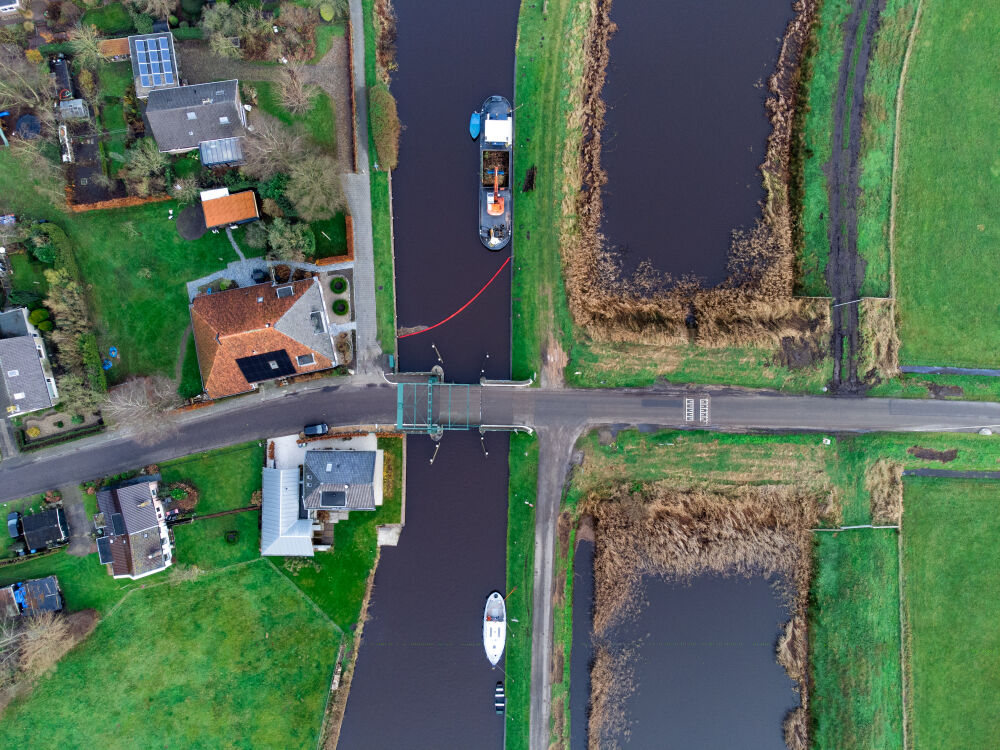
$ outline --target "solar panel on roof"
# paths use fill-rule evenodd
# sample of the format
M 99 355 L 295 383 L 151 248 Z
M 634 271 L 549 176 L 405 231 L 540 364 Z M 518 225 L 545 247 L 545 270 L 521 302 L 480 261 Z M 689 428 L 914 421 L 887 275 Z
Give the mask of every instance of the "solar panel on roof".
M 149 54 L 150 61 L 153 62 L 158 62 L 160 58 L 159 57 L 159 53 L 156 51 L 151 51 Z
M 110 537 L 99 537 L 97 540 L 97 545 L 99 557 L 99 564 L 105 564 L 112 561 L 110 542 Z
M 137 54 L 137 59 L 139 63 L 143 63 L 147 62 L 147 58 L 146 53 L 142 51 L 138 51 Z
M 150 78 L 146 75 L 140 75 L 140 82 L 143 87 L 150 88 Z
M 169 50 L 169 44 L 170 40 L 167 36 L 159 37 L 159 46 L 161 50 Z
M 162 85 L 162 76 L 159 74 L 153 74 L 152 77 L 153 85 L 158 86 Z
M 164 75 L 166 84 L 173 84 L 174 82 L 174 77 L 172 73 L 167 71 Z
M 295 369 L 291 362 L 289 356 L 285 350 L 279 350 L 273 352 L 236 359 L 236 363 L 247 381 L 251 383 L 263 381 L 295 374 Z
M 136 48 L 137 50 L 141 51 L 146 49 L 145 44 L 145 40 L 139 39 L 138 38 L 135 42 Z

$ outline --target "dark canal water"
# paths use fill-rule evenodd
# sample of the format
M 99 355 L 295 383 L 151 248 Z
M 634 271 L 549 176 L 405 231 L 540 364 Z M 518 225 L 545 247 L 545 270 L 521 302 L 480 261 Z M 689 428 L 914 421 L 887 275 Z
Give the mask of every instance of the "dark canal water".
M 764 196 L 759 170 L 770 128 L 764 108 L 767 78 L 773 71 L 784 30 L 792 15 L 791 0 L 728 0 L 713 3 L 702 0 L 665 0 L 661 3 L 615 0 L 610 13 L 619 30 L 612 38 L 604 98 L 608 105 L 601 158 L 609 179 L 604 191 L 604 232 L 610 246 L 623 251 L 623 270 L 630 272 L 644 259 L 650 258 L 655 268 L 676 276 L 693 273 L 712 285 L 724 279 L 732 230 L 751 226 L 760 213 L 758 205 Z
M 491 670 L 482 647 L 482 611 L 489 591 L 505 589 L 508 438 L 494 433 L 485 438 L 490 456 L 485 459 L 478 433 L 448 433 L 432 466 L 428 463 L 434 447 L 429 438 L 408 438 L 406 522 L 398 548 L 383 548 L 370 611 L 341 734 L 341 749 L 502 748 L 504 722 L 492 709 L 493 688 L 503 673 Z M 517 1 L 503 0 L 484 6 L 460 0 L 394 0 L 398 21 L 398 71 L 391 82 L 403 125 L 399 167 L 393 174 L 393 190 L 398 322 L 401 327 L 433 324 L 460 308 L 498 269 L 509 252 L 489 253 L 478 240 L 477 198 L 478 149 L 468 134 L 468 116 L 491 93 L 512 98 Z M 507 271 L 460 317 L 430 333 L 400 340 L 400 367 L 407 371 L 425 371 L 438 362 L 432 342 L 442 354 L 447 381 L 476 383 L 482 373 L 501 379 L 510 376 L 510 277 Z
M 647 603 L 637 620 L 621 625 L 611 638 L 614 646 L 635 646 L 634 693 L 626 700 L 630 737 L 623 747 L 725 750 L 736 747 L 758 750 L 785 750 L 781 726 L 787 711 L 799 704 L 794 685 L 775 660 L 774 651 L 780 627 L 789 615 L 783 603 L 765 579 L 705 577 L 696 579 L 691 586 L 670 585 L 654 578 L 647 579 L 644 593 Z M 581 597 L 574 593 L 574 610 L 571 697 L 572 748 L 586 748 L 586 707 L 589 696 L 590 624 L 593 582 L 593 543 L 583 542 L 578 549 L 574 575 Z M 590 599 L 581 598 L 589 585 Z

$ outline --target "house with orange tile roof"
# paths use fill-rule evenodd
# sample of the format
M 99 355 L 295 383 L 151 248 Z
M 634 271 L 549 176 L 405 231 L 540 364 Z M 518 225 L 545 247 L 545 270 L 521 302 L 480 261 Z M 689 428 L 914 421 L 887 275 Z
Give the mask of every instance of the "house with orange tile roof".
M 316 277 L 285 283 L 266 283 L 196 296 L 190 306 L 192 324 L 205 394 L 215 399 L 256 390 L 259 383 L 333 368 L 338 364 L 333 342 L 322 285 Z
M 255 194 L 251 189 L 237 193 L 225 195 L 206 200 L 203 195 L 202 205 L 207 229 L 243 224 L 258 220 L 259 212 Z

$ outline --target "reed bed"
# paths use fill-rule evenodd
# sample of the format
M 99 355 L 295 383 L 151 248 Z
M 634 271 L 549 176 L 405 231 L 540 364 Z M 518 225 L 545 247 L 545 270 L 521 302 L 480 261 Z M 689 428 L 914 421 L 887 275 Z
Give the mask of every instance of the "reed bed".
M 879 460 L 867 468 L 865 475 L 865 489 L 869 493 L 871 506 L 872 523 L 878 525 L 898 525 L 901 521 L 903 509 L 903 484 L 902 479 L 903 467 L 901 463 L 885 460 Z
M 624 704 L 633 687 L 629 652 L 609 646 L 606 640 L 618 624 L 638 614 L 642 605 L 641 583 L 645 576 L 657 576 L 670 582 L 684 582 L 705 574 L 748 577 L 759 575 L 775 580 L 789 604 L 791 616 L 777 645 L 776 658 L 798 685 L 802 707 L 786 716 L 785 731 L 791 748 L 808 746 L 808 640 L 806 612 L 811 573 L 812 529 L 824 515 L 834 512 L 827 494 L 778 485 L 732 487 L 726 494 L 696 489 L 680 491 L 663 482 L 646 485 L 638 493 L 628 484 L 606 493 L 592 492 L 580 503 L 579 512 L 593 516 L 596 532 L 594 568 L 595 588 L 593 631 L 597 656 L 591 675 L 591 705 L 588 723 L 591 748 L 610 746 L 628 730 Z
M 893 379 L 899 375 L 899 352 L 900 344 L 895 323 L 895 300 L 891 298 L 865 298 L 860 303 L 859 311 L 861 343 L 858 367 L 861 374 L 867 382 L 876 384 Z
M 789 203 L 789 165 L 794 116 L 799 86 L 799 59 L 815 15 L 816 0 L 799 0 L 795 6 L 796 14 L 786 31 L 776 69 L 768 82 L 770 94 L 766 105 L 772 128 L 761 170 L 767 196 L 762 218 L 751 231 L 734 233 L 726 281 L 707 289 L 694 277 L 674 278 L 645 265 L 629 276 L 623 275 L 619 261 L 608 252 L 600 230 L 602 214 L 602 190 L 608 179 L 601 165 L 602 135 L 606 106 L 601 96 L 609 57 L 608 42 L 616 27 L 610 19 L 611 0 L 591 0 L 589 25 L 582 57 L 583 69 L 575 99 L 581 104 L 572 116 L 582 131 L 577 159 L 564 159 L 568 182 L 582 187 L 564 200 L 561 245 L 569 306 L 575 322 L 596 340 L 662 345 L 691 340 L 706 346 L 718 347 L 735 345 L 776 346 L 788 338 L 814 349 L 825 350 L 830 328 L 828 300 L 794 297 L 795 259 Z

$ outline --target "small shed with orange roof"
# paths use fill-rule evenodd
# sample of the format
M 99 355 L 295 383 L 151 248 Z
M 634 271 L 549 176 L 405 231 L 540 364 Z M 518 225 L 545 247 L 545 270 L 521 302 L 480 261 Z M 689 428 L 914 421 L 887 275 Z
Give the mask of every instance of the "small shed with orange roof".
M 247 223 L 260 219 L 255 193 L 251 190 L 241 192 L 214 198 L 202 202 L 205 218 L 205 224 L 208 229 Z

